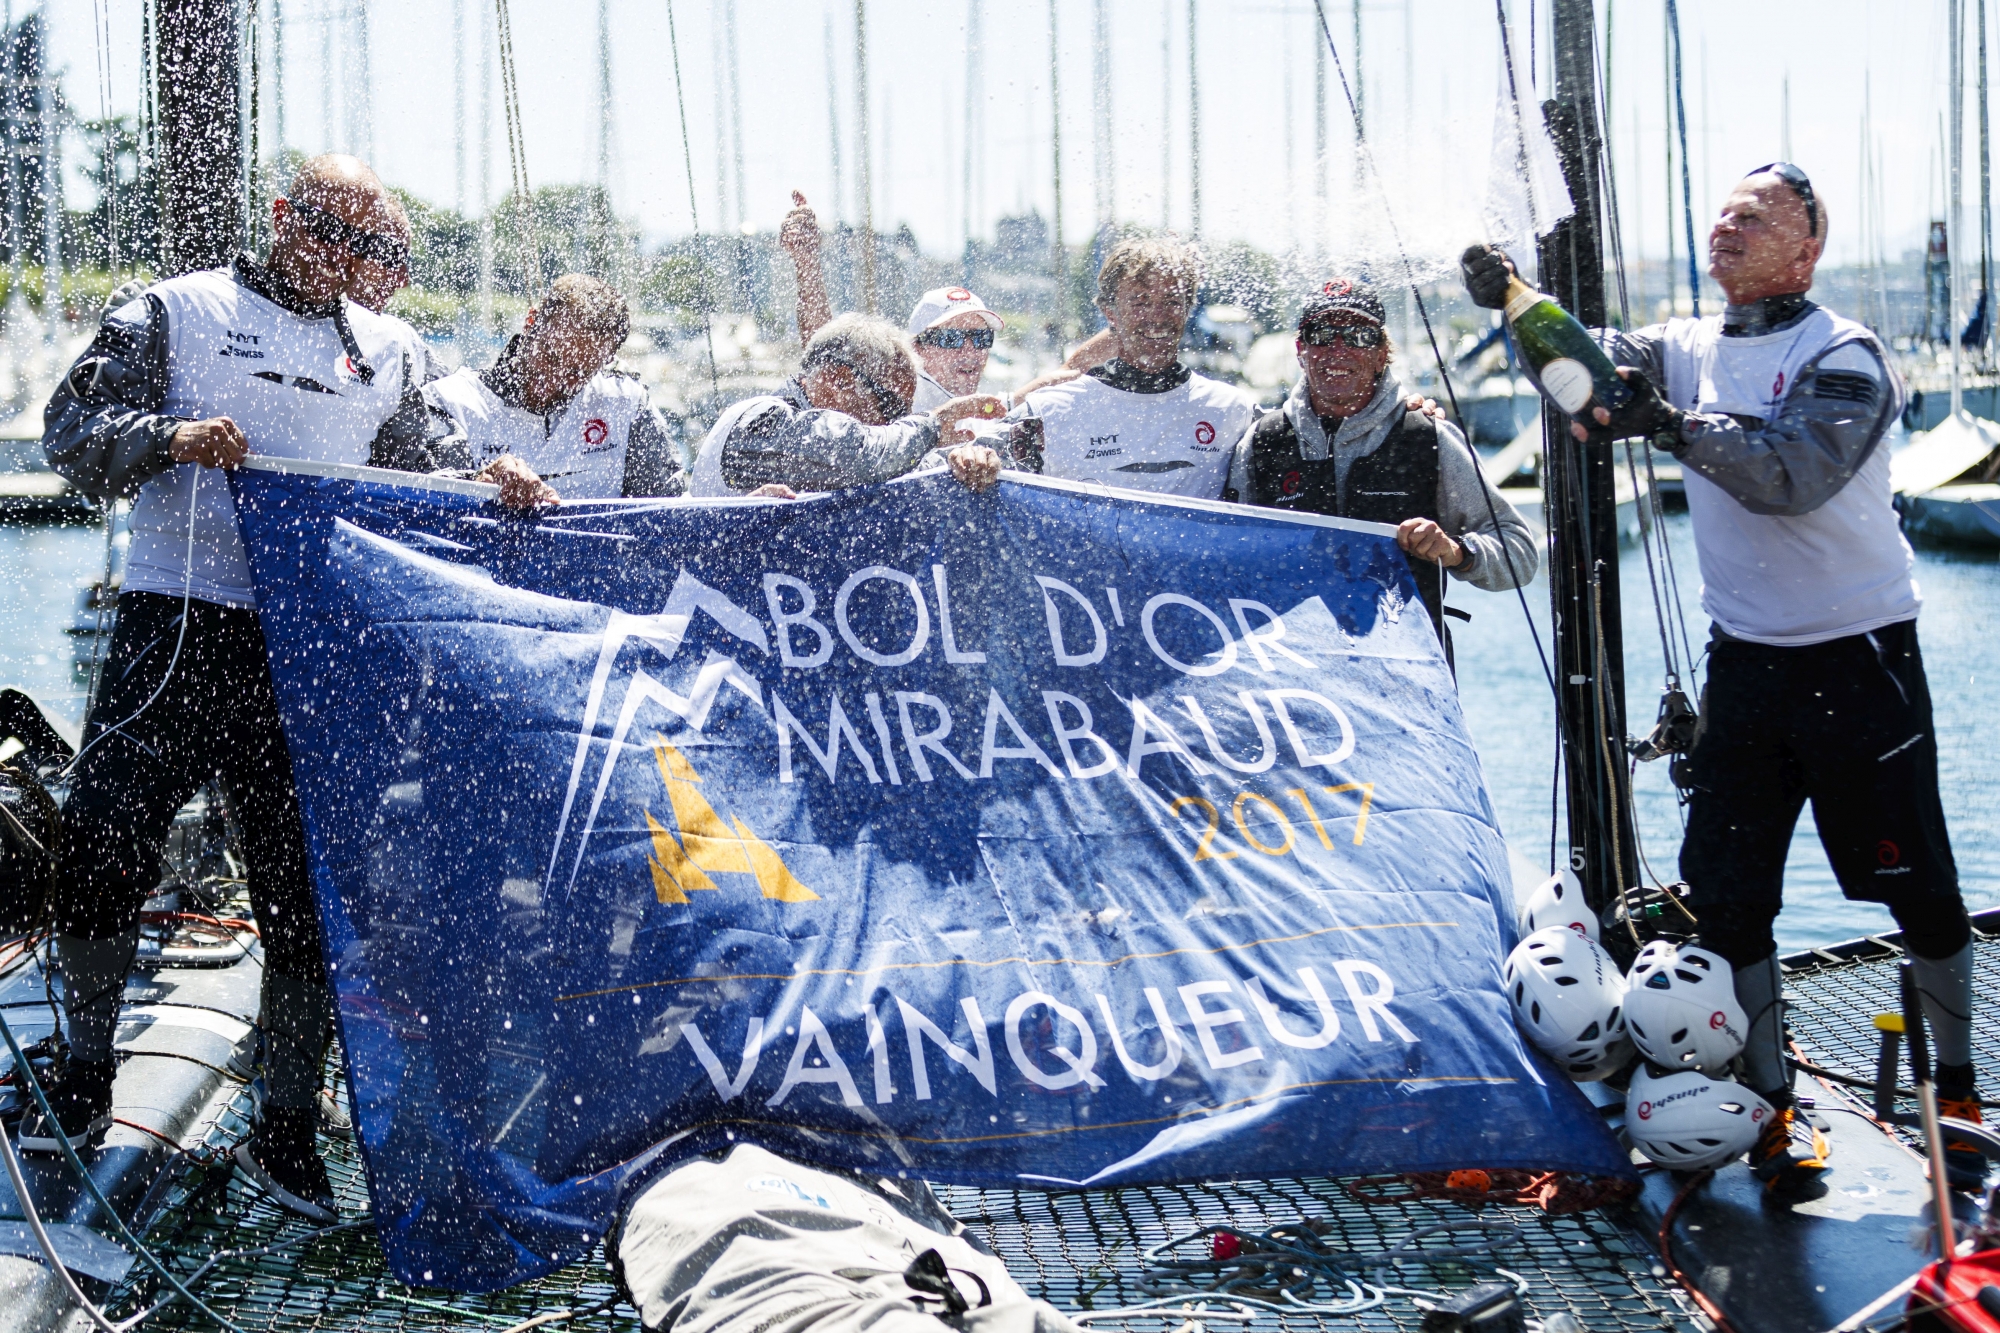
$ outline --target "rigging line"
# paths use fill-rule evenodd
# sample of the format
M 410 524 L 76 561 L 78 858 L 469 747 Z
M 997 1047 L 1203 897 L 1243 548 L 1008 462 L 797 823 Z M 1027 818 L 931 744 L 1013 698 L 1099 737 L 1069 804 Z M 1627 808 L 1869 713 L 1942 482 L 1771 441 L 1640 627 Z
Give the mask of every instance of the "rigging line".
M 117 129 L 111 114 L 112 90 L 109 17 L 104 0 L 93 0 L 93 31 L 98 71 L 101 125 L 104 138 L 104 195 L 106 208 L 107 264 L 110 285 L 114 294 L 118 288 L 120 220 L 117 185 Z M 114 497 L 104 505 L 105 569 L 96 594 L 95 621 L 92 638 L 92 652 L 86 706 L 95 699 L 103 664 L 105 598 L 109 590 L 115 556 L 115 526 L 118 501 Z
M 100 106 L 100 117 L 104 138 L 104 185 L 107 219 L 107 265 L 112 286 L 115 292 L 119 267 L 118 224 L 119 220 L 116 155 L 117 133 L 111 114 L 112 87 L 109 19 L 104 0 L 93 0 L 93 34 L 97 58 Z
M 514 188 L 517 231 L 523 262 L 523 281 L 528 287 L 530 301 L 539 296 L 543 284 L 539 249 L 533 234 L 532 203 L 528 196 L 528 178 L 525 157 L 525 132 L 519 101 L 517 70 L 511 35 L 511 22 L 508 0 L 496 0 L 497 31 L 502 80 L 502 99 L 509 144 L 510 168 Z
M 1600 123 L 1598 139 L 1597 182 L 1605 207 L 1601 213 L 1607 219 L 1613 269 L 1617 282 L 1621 328 L 1630 329 L 1632 324 L 1627 288 L 1627 275 L 1622 246 L 1622 227 L 1613 158 L 1613 138 L 1610 126 Z M 1607 61 L 1606 49 L 1593 25 L 1593 80 L 1599 107 L 1609 110 Z
M 216 1313 L 198 1298 L 141 1242 L 106 1198 L 100 1186 L 79 1158 L 74 1147 L 59 1129 L 54 1138 L 65 1161 L 112 1223 L 130 1250 L 141 1258 L 198 1311 L 231 1333 L 243 1333 L 239 1327 Z M 16 1078 L 31 1094 L 35 1107 L 49 1124 L 59 1125 L 39 1081 L 5 1018 L 0 1016 L 0 1034 L 13 1057 Z M 21 1190 L 24 1202 L 28 1191 Z
M 245 15 L 245 34 L 249 52 L 248 158 L 244 173 L 244 204 L 246 239 L 254 248 L 260 228 L 256 178 L 259 161 L 260 53 L 261 44 L 258 0 L 247 0 Z
M 1682 63 L 1683 45 L 1678 14 L 1677 0 L 1666 0 L 1666 12 L 1670 35 L 1673 65 L 1672 87 L 1681 157 L 1682 212 L 1686 233 L 1687 260 L 1693 315 L 1697 320 L 1701 316 L 1699 277 L 1695 252 L 1695 234 L 1692 214 L 1691 173 L 1688 158 L 1687 120 L 1685 106 Z
M 1575 538 L 1584 567 L 1597 572 L 1602 564 L 1592 541 L 1593 523 L 1590 492 L 1581 471 L 1584 461 L 1581 451 L 1562 448 L 1545 455 L 1544 463 L 1560 484 L 1548 490 L 1575 496 L 1578 519 Z M 1585 762 L 1581 770 L 1571 764 L 1570 777 L 1581 781 L 1583 797 L 1599 826 L 1615 827 L 1611 813 L 1607 810 L 1603 791 L 1597 783 L 1590 780 L 1590 762 Z M 1572 736 L 1565 726 L 1566 717 L 1558 705 L 1557 722 L 1558 735 L 1573 749 L 1576 759 L 1588 760 L 1587 738 Z M 1601 635 L 1592 658 L 1592 678 L 1602 677 Z M 1610 688 L 1607 683 L 1602 690 L 1593 687 L 1589 698 L 1600 711 L 1600 729 L 1605 692 Z M 1599 576 L 1593 572 L 1589 585 L 1593 595 L 1600 585 Z M 1615 789 L 1616 783 L 1607 776 L 1607 782 Z M 1574 247 L 1570 247 L 1574 264 Z
M 1532 230 L 1539 236 L 1541 230 L 1533 181 L 1530 171 L 1522 106 L 1511 46 L 1510 28 L 1504 0 L 1495 0 L 1496 10 L 1508 90 L 1513 109 L 1516 146 L 1516 165 L 1525 186 Z
M 1313 0 L 1316 14 L 1356 130 L 1356 149 L 1369 173 L 1382 191 L 1381 210 L 1398 251 L 1413 300 L 1422 319 L 1438 372 L 1454 414 L 1462 422 L 1464 418 L 1417 279 L 1414 263 L 1388 201 L 1379 169 L 1368 141 L 1361 133 L 1361 115 L 1325 15 L 1324 0 Z M 1562 706 L 1554 672 L 1526 602 L 1522 581 L 1497 516 L 1497 512 L 1477 454 L 1468 438 L 1463 445 L 1473 464 L 1488 515 L 1499 540 L 1501 552 L 1555 704 L 1559 729 L 1562 723 Z
M 1652 534 L 1658 532 L 1664 540 L 1664 533 L 1654 524 L 1642 524 L 1641 542 L 1644 553 L 1653 609 L 1664 655 L 1669 687 L 1676 687 L 1679 682 L 1679 670 L 1675 647 L 1668 626 L 1651 540 Z M 1623 442 L 1628 472 L 1635 490 L 1635 502 L 1643 505 L 1644 501 L 1639 498 L 1639 479 L 1633 442 L 1628 439 Z M 1650 455 L 1650 442 L 1646 446 Z
M 684 93 L 673 12 L 673 0 L 665 0 L 683 146 L 696 260 L 705 272 L 707 266 L 703 261 L 697 202 Z M 720 405 L 719 376 L 714 347 L 711 315 L 706 291 L 698 288 L 697 296 L 701 306 L 705 339 L 708 352 L 712 392 Z

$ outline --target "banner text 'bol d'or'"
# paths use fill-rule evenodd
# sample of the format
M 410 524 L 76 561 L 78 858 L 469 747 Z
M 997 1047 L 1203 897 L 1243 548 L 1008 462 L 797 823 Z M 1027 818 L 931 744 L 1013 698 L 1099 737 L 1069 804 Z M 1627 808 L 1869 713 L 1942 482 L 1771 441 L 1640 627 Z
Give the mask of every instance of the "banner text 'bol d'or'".
M 1401 555 L 1384 529 L 1012 482 L 979 496 L 938 475 L 804 502 L 572 504 L 528 520 L 464 497 L 348 479 L 244 472 L 234 480 L 299 787 L 357 1114 L 384 1245 L 403 1278 L 476 1289 L 517 1281 L 583 1255 L 610 1224 L 621 1184 L 664 1159 L 747 1140 L 820 1164 L 966 1183 L 1066 1186 L 1288 1174 L 1513 1166 L 1613 1174 L 1626 1164 L 1577 1093 L 1533 1060 L 1513 1030 L 1498 975 L 1510 937 L 1506 860 L 1449 675 Z

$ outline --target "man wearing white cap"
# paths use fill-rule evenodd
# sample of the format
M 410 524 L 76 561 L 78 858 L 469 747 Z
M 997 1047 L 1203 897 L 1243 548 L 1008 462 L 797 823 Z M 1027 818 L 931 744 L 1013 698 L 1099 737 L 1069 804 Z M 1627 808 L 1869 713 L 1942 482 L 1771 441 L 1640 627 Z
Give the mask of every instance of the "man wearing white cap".
M 1005 320 L 963 285 L 927 290 L 914 308 L 907 327 L 920 363 L 911 411 L 918 413 L 930 412 L 953 399 L 978 394 L 988 355 Z M 780 243 L 793 261 L 798 289 L 797 314 L 801 344 L 809 344 L 818 330 L 833 318 L 820 259 L 820 237 L 816 217 L 801 191 L 792 191 L 793 206 L 780 228 Z M 1054 378 L 1073 378 L 1067 372 Z
M 925 413 L 952 399 L 977 393 L 988 355 L 1005 321 L 970 290 L 960 285 L 929 290 L 918 302 L 907 326 L 921 365 L 913 409 Z

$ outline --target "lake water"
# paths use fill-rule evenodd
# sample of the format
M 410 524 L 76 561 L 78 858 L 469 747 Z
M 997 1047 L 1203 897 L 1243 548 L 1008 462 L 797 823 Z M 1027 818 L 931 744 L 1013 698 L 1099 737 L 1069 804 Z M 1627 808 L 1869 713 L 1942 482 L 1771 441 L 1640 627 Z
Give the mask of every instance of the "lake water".
M 1918 573 L 1925 604 L 1919 627 L 1936 709 L 1945 806 L 1965 894 L 1974 908 L 2000 905 L 2000 749 L 1993 724 L 1995 684 L 2000 684 L 2000 556 L 1919 550 Z M 1517 599 L 1454 587 L 1451 600 L 1474 615 L 1470 624 L 1455 623 L 1459 679 L 1465 708 L 1504 831 L 1511 845 L 1539 867 L 1549 861 L 1554 735 L 1549 693 Z M 106 552 L 101 528 L 85 525 L 0 523 L 0 683 L 20 686 L 73 728 L 84 712 L 88 649 L 81 669 L 65 627 L 75 617 L 80 591 L 101 574 Z M 1782 948 L 1800 948 L 1893 928 L 1885 908 L 1843 900 L 1806 815 L 1800 822 L 1787 868 L 1787 907 L 1777 926 Z M 1663 664 L 1641 552 L 1630 546 L 1621 553 L 1629 708 L 1633 731 L 1648 730 L 1657 708 Z M 1663 763 L 1640 766 L 1635 795 L 1644 853 L 1660 879 L 1678 879 L 1679 809 Z M 1695 602 L 1699 583 L 1686 515 L 1670 514 L 1665 527 L 1681 581 L 1690 636 L 1698 648 L 1707 630 Z M 1539 577 L 1525 598 L 1545 646 L 1550 643 L 1547 580 Z

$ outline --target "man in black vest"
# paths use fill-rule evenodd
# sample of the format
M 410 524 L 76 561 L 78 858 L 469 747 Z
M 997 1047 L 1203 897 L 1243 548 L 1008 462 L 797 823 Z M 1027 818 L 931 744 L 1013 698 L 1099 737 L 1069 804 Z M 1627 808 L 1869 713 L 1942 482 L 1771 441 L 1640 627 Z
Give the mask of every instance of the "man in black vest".
M 1237 502 L 1397 525 L 1397 541 L 1407 554 L 1427 611 L 1443 639 L 1444 570 L 1484 590 L 1503 591 L 1532 579 L 1537 567 L 1536 538 L 1512 505 L 1486 481 L 1457 427 L 1407 408 L 1405 392 L 1389 365 L 1393 349 L 1384 326 L 1386 311 L 1377 293 L 1357 281 L 1336 278 L 1307 300 L 1300 316 L 1296 347 L 1304 373 L 1279 411 L 1266 414 L 1242 437 L 1235 449 L 1225 498 Z

